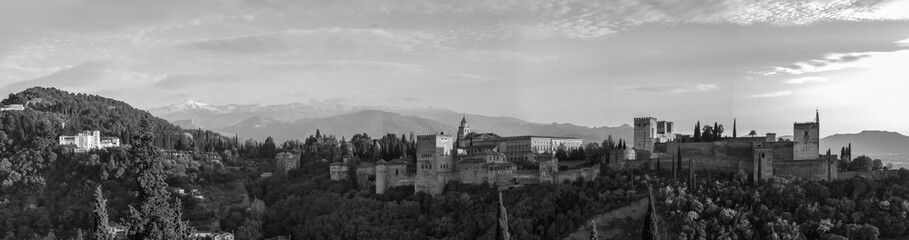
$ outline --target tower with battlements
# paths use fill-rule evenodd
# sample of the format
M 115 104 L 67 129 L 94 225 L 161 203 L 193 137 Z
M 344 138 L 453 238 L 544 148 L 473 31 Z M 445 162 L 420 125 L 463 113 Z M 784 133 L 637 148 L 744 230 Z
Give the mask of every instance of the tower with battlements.
M 432 135 L 421 135 L 417 136 L 417 172 L 414 183 L 415 187 L 415 192 L 423 192 L 435 195 L 442 193 L 447 182 L 454 179 L 455 173 L 457 168 L 456 163 L 456 157 L 453 153 L 454 139 L 451 135 L 434 134 Z
M 816 118 L 814 122 L 795 123 L 793 133 L 793 160 L 815 160 L 819 159 L 819 113 L 816 113 Z
M 675 140 L 674 123 L 669 121 L 659 121 L 653 117 L 640 117 L 634 119 L 634 150 L 654 153 L 654 147 L 656 143 L 663 143 Z
M 634 149 L 637 150 L 652 152 L 654 148 L 655 139 L 657 131 L 657 119 L 652 117 L 640 117 L 634 119 Z

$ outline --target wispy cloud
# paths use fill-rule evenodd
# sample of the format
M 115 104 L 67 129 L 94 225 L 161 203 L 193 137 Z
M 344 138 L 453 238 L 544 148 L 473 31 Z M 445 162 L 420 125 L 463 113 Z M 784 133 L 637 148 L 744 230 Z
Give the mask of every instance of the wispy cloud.
M 807 73 L 820 72 L 844 69 L 854 67 L 850 64 L 873 56 L 876 52 L 864 52 L 862 53 L 835 53 L 827 54 L 824 58 L 816 59 L 811 59 L 797 62 L 784 66 L 776 66 L 760 71 L 753 71 L 749 73 L 765 76 L 773 76 L 782 74 L 797 75 Z
M 775 92 L 760 94 L 758 94 L 750 96 L 750 98 L 771 98 L 787 96 L 792 94 L 792 92 L 790 91 L 777 91 L 779 92 Z
M 543 62 L 558 61 L 560 57 L 548 55 L 537 55 L 513 51 L 503 50 L 464 50 L 462 51 L 453 51 L 449 55 L 451 58 L 475 61 L 502 61 L 521 62 L 534 63 Z
M 828 81 L 828 79 L 823 77 L 813 76 L 809 77 L 804 77 L 785 80 L 784 79 L 783 83 L 790 84 L 802 84 L 810 82 L 824 82 Z
M 241 53 L 269 53 L 293 51 L 319 52 L 387 53 L 392 52 L 411 53 L 429 49 L 436 50 L 445 48 L 443 44 L 445 38 L 427 31 L 402 30 L 371 28 L 320 28 L 316 29 L 298 29 L 238 36 L 203 39 L 184 45 L 189 48 L 222 52 Z
M 719 86 L 715 84 L 698 84 L 691 86 L 646 86 L 636 87 L 618 88 L 614 88 L 606 89 L 607 91 L 628 92 L 637 92 L 660 93 L 683 93 L 700 92 L 704 92 L 713 91 L 719 89 Z
M 909 38 L 905 39 L 897 41 L 896 40 L 896 44 L 900 46 L 909 47 Z
M 462 81 L 484 82 L 486 82 L 497 81 L 501 79 L 494 77 L 481 75 L 469 74 L 462 73 L 458 73 L 456 74 L 452 74 L 445 77 L 446 79 Z
M 348 60 L 330 60 L 326 61 L 300 62 L 278 61 L 259 61 L 267 66 L 264 67 L 279 68 L 283 68 L 290 71 L 317 72 L 372 72 L 395 73 L 416 73 L 423 72 L 423 66 L 418 64 L 377 61 Z

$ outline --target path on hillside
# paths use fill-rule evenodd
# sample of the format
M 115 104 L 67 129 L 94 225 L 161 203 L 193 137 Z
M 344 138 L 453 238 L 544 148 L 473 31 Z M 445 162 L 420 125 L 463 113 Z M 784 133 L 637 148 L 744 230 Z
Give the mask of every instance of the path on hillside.
M 599 239 L 603 240 L 614 239 L 640 239 L 640 233 L 644 218 L 647 211 L 648 198 L 644 197 L 621 208 L 605 213 L 594 218 L 597 224 L 597 228 L 599 235 Z M 585 224 L 564 240 L 588 240 L 589 238 Z

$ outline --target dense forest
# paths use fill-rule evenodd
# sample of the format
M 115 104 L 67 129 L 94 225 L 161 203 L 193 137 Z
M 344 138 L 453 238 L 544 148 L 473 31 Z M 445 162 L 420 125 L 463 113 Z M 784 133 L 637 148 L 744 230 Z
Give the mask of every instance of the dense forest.
M 862 178 L 842 179 L 829 182 L 811 181 L 774 177 L 766 181 L 752 182 L 743 172 L 732 176 L 707 179 L 702 172 L 694 179 L 655 178 L 650 182 L 655 188 L 656 205 L 670 239 L 894 239 L 906 239 L 909 235 L 909 170 L 899 170 L 898 177 L 878 181 Z

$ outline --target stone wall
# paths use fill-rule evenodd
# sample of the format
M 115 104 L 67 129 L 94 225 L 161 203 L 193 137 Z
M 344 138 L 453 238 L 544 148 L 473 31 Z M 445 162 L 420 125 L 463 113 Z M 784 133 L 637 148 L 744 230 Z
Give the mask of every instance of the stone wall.
M 591 180 L 596 178 L 599 174 L 600 170 L 598 166 L 595 167 L 578 169 L 556 172 L 558 173 L 553 173 L 554 179 L 557 184 L 561 183 L 567 180 L 570 181 L 576 181 L 582 177 L 587 180 Z
M 836 162 L 831 162 L 827 160 L 798 160 L 780 161 L 778 160 L 773 162 L 774 171 L 774 175 L 779 176 L 788 176 L 811 180 L 832 180 L 836 179 Z

